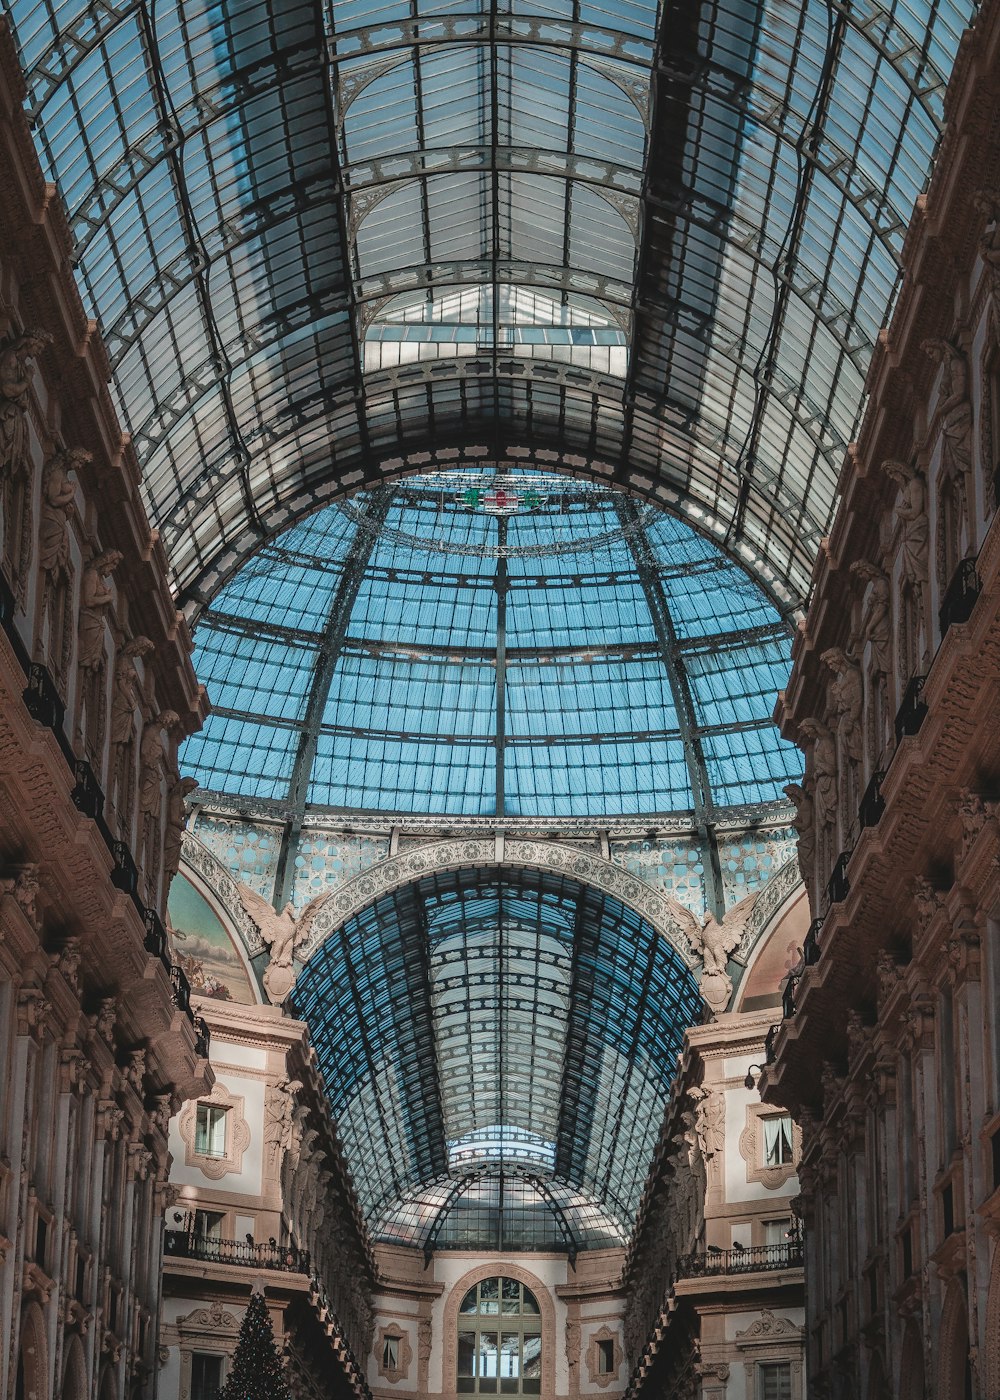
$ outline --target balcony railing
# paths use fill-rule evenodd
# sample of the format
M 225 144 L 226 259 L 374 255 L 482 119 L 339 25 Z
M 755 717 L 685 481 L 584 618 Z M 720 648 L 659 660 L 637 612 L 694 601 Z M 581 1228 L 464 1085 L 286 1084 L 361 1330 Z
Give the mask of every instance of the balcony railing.
M 885 808 L 885 800 L 881 791 L 881 786 L 885 778 L 885 772 L 881 769 L 874 772 L 862 798 L 859 809 L 859 824 L 861 828 L 873 827 L 877 825 Z
M 926 678 L 924 675 L 914 675 L 908 683 L 895 718 L 894 726 L 897 743 L 904 737 L 917 733 L 927 713 L 927 706 L 921 697 Z
M 847 849 L 839 855 L 835 863 L 826 887 L 828 900 L 830 904 L 842 903 L 847 897 L 850 887 L 847 870 L 852 851 Z
M 308 1276 L 310 1260 L 309 1251 L 302 1251 L 290 1245 L 281 1246 L 274 1241 L 259 1243 L 213 1238 L 195 1234 L 186 1230 L 168 1230 L 165 1235 L 164 1252 L 167 1257 L 192 1259 L 197 1261 L 302 1274 Z
M 779 1244 L 728 1250 L 711 1251 L 685 1256 L 678 1260 L 676 1278 L 692 1278 L 722 1275 L 734 1275 L 801 1268 L 803 1264 L 803 1253 L 801 1240 L 792 1240 Z
M 939 612 L 940 631 L 943 638 L 951 625 L 968 622 L 981 590 L 981 582 L 978 575 L 975 558 L 966 558 L 960 562 L 944 594 Z
M 815 965 L 821 957 L 820 936 L 824 922 L 821 917 L 812 921 L 807 932 L 803 945 L 803 965 L 807 967 Z

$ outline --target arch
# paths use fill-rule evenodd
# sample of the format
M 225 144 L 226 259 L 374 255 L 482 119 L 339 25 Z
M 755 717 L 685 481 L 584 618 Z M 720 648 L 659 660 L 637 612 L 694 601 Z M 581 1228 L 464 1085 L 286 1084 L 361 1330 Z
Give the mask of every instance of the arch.
M 906 1324 L 901 1353 L 899 1400 L 925 1400 L 924 1365 L 924 1350 L 920 1331 L 915 1321 L 911 1320 Z
M 499 839 L 491 836 L 441 841 L 393 856 L 332 890 L 314 916 L 304 941 L 296 952 L 305 964 L 333 932 L 381 897 L 430 875 L 469 867 L 502 866 L 557 873 L 611 895 L 643 917 L 676 950 L 688 968 L 697 971 L 701 961 L 671 911 L 669 900 L 607 858 L 551 842 L 522 839 Z
M 884 1366 L 881 1353 L 876 1351 L 872 1355 L 868 1371 L 867 1400 L 891 1400 L 891 1394 L 886 1379 Z
M 65 1355 L 61 1393 L 61 1400 L 88 1400 L 87 1366 L 81 1338 L 74 1335 L 68 1339 Z
M 952 1278 L 945 1296 L 939 1333 L 938 1376 L 937 1394 L 950 1400 L 971 1400 L 971 1377 L 970 1344 L 966 1295 L 962 1282 Z
M 456 1377 L 458 1321 L 460 1304 L 469 1290 L 484 1279 L 498 1275 L 517 1280 L 532 1292 L 540 1308 L 542 1337 L 542 1371 L 541 1394 L 549 1397 L 556 1393 L 556 1323 L 555 1306 L 549 1289 L 538 1276 L 498 1255 L 492 1261 L 479 1264 L 466 1273 L 453 1284 L 445 1302 L 443 1344 L 440 1349 L 443 1361 L 442 1392 L 446 1394 L 452 1389 L 448 1379 Z
M 49 1400 L 50 1393 L 49 1380 L 48 1353 L 44 1315 L 38 1303 L 32 1301 L 24 1310 L 21 1318 L 17 1381 L 18 1385 L 17 1400 Z

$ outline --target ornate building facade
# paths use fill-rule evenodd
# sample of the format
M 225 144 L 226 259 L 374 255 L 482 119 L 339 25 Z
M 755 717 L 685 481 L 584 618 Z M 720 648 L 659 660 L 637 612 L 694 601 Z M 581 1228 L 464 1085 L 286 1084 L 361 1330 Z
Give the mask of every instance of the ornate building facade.
M 20 104 L 25 94 L 7 32 L 0 43 L 0 288 L 0 1102 L 0 1393 L 12 1397 L 135 1397 L 149 1393 L 157 1371 L 163 1209 L 168 1195 L 170 1118 L 182 1101 L 211 1087 L 207 1028 L 192 1010 L 188 980 L 170 955 L 163 922 L 167 889 L 180 857 L 184 786 L 177 773 L 177 740 L 201 723 L 205 702 L 192 670 L 190 635 L 171 598 L 162 549 L 138 499 L 139 465 L 110 405 L 104 349 L 81 305 L 70 264 L 70 243 L 61 205 L 41 175 Z
M 871 367 L 867 413 L 842 475 L 843 501 L 816 568 L 812 605 L 796 640 L 792 675 L 777 710 L 784 730 L 804 747 L 806 776 L 797 792 L 801 861 L 813 912 L 801 973 L 786 995 L 783 1020 L 769 1039 L 764 1099 L 789 1108 L 801 1125 L 810 1393 L 818 1396 L 992 1397 L 1000 1392 L 1000 1256 L 997 1247 L 1000 980 L 997 789 L 1000 778 L 1000 542 L 997 487 L 1000 332 L 997 273 L 1000 11 L 989 5 L 963 45 L 947 105 L 948 126 L 937 170 L 909 228 L 902 293 Z

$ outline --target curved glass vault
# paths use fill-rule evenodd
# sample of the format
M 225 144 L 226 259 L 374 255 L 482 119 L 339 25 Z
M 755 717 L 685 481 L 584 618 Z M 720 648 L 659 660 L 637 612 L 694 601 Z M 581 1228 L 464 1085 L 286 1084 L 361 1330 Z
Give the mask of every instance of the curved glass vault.
M 588 817 L 689 813 L 699 826 L 730 810 L 774 801 L 801 766 L 798 751 L 781 739 L 770 719 L 775 694 L 787 677 L 791 631 L 761 589 L 711 542 L 677 519 L 595 484 L 534 473 L 453 473 L 412 478 L 321 511 L 263 548 L 217 596 L 196 627 L 196 667 L 214 707 L 204 729 L 186 743 L 182 759 L 207 790 L 271 802 L 277 811 L 313 808 L 456 816 Z
M 701 1018 L 702 1003 L 693 977 L 674 950 L 644 919 L 609 895 L 562 876 L 498 866 L 430 876 L 380 899 L 331 935 L 301 971 L 294 992 L 294 1012 L 306 1020 L 362 1206 L 374 1237 L 429 1249 L 450 1247 L 579 1249 L 624 1243 L 653 1153 L 684 1030 Z
M 150 514 L 167 547 L 183 602 L 195 609 L 260 541 L 321 502 L 403 470 L 493 457 L 609 477 L 696 520 L 791 602 L 805 596 L 819 542 L 831 521 L 843 452 L 855 431 L 870 352 L 895 294 L 904 229 L 931 168 L 943 124 L 943 92 L 975 0 L 618 0 L 601 8 L 582 0 L 117 0 L 7 0 L 42 158 L 66 201 L 83 297 L 106 338 L 120 412 L 138 452 Z

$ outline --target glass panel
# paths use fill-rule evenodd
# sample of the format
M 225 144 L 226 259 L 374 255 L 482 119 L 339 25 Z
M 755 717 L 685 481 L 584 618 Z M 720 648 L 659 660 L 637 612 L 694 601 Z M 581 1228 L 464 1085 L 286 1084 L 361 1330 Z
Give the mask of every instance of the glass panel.
M 518 1377 L 520 1373 L 520 1335 L 516 1333 L 505 1333 L 501 1335 L 500 1361 L 500 1377 Z
M 463 1314 L 476 1313 L 478 1305 L 477 1288 L 474 1287 L 467 1292 L 461 1303 L 460 1312 Z
M 531 1291 L 525 1287 L 523 1290 L 523 1297 L 522 1312 L 526 1314 L 539 1315 L 540 1311 L 537 1301 Z
M 499 1287 L 500 1281 L 497 1277 L 481 1281 L 480 1288 L 480 1313 L 492 1315 L 499 1313 Z
M 478 1342 L 478 1373 L 480 1393 L 496 1393 L 499 1355 L 499 1335 L 494 1332 L 480 1332 Z
M 507 1314 L 518 1314 L 521 1310 L 520 1298 L 521 1294 L 521 1286 L 518 1281 L 504 1278 L 501 1280 L 502 1290 L 502 1313 Z
M 523 1340 L 523 1375 L 525 1379 L 541 1379 L 541 1336 L 537 1334 L 525 1334 Z
M 458 1333 L 458 1377 L 473 1377 L 475 1373 L 476 1335 L 474 1331 L 463 1331 Z

